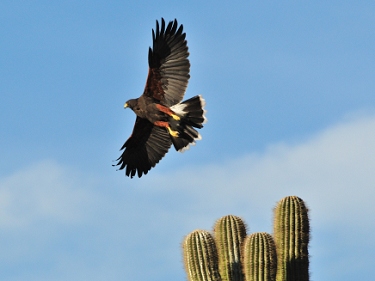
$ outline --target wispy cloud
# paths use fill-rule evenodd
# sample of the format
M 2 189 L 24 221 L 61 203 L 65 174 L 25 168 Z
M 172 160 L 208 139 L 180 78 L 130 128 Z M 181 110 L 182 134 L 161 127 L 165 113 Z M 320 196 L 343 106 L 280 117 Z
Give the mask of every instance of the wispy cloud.
M 0 216 L 0 228 L 21 228 L 30 226 L 42 220 L 53 221 L 60 223 L 74 223 L 81 220 L 89 202 L 93 198 L 91 194 L 80 185 L 79 175 L 62 167 L 53 161 L 43 161 L 41 162 L 16 172 L 0 180 L 0 208 L 2 216 Z
M 276 201 L 287 195 L 297 195 L 306 200 L 311 209 L 312 216 L 326 223 L 334 221 L 346 222 L 351 221 L 356 224 L 367 225 L 367 218 L 359 216 L 370 211 L 375 211 L 372 201 L 375 196 L 375 172 L 375 116 L 354 118 L 338 124 L 323 131 L 300 143 L 289 144 L 281 143 L 270 145 L 263 154 L 257 153 L 246 155 L 239 159 L 234 159 L 228 163 L 216 163 L 209 166 L 191 168 L 168 176 L 168 182 L 165 181 L 166 175 L 162 175 L 157 183 L 152 184 L 160 191 L 173 190 L 185 191 L 189 199 L 195 202 L 194 209 L 200 209 L 207 211 L 212 208 L 236 211 L 242 214 L 255 208 L 269 210 Z
M 51 161 L 44 161 L 23 169 L 0 180 L 0 228 L 2 232 L 0 244 L 2 251 L 0 258 L 8 268 L 16 269 L 37 259 L 35 266 L 44 275 L 39 275 L 33 271 L 19 271 L 17 278 L 36 276 L 33 280 L 78 280 L 84 276 L 90 276 L 91 280 L 99 280 L 109 272 L 112 278 L 167 280 L 184 278 L 181 262 L 180 244 L 184 235 L 196 228 L 210 229 L 217 218 L 229 214 L 242 216 L 248 224 L 250 231 L 272 231 L 272 208 L 277 201 L 288 195 L 297 195 L 305 200 L 310 209 L 313 241 L 311 245 L 313 278 L 319 279 L 326 275 L 338 280 L 345 280 L 343 273 L 331 270 L 338 267 L 350 268 L 350 272 L 365 272 L 362 265 L 375 258 L 370 252 L 375 246 L 371 241 L 375 228 L 369 217 L 375 212 L 373 201 L 375 197 L 375 116 L 364 116 L 344 121 L 298 143 L 280 143 L 271 145 L 262 153 L 255 153 L 224 163 L 216 163 L 206 166 L 199 165 L 167 174 L 158 174 L 157 168 L 151 174 L 139 180 L 123 178 L 118 182 L 108 176 L 93 180 L 87 175 L 79 173 Z M 358 249 L 368 253 L 357 259 L 358 263 L 353 263 L 352 256 L 358 254 Z M 354 248 L 352 241 L 353 235 L 361 235 Z M 57 247 L 60 243 L 67 247 Z M 134 185 L 125 187 L 130 182 Z M 343 246 L 350 251 L 343 251 Z

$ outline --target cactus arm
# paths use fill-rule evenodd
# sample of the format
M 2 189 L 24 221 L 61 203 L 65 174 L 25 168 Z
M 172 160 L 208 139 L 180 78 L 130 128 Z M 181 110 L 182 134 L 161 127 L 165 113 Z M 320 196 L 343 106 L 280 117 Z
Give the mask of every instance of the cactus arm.
M 259 233 L 254 233 L 246 237 L 244 243 L 242 253 L 242 265 L 246 281 L 276 281 L 276 272 L 277 264 L 276 253 L 276 249 L 273 238 L 270 234 L 263 232 L 257 232 Z
M 246 227 L 244 223 L 241 218 L 232 215 L 228 215 L 221 218 L 217 221 L 214 227 L 216 245 L 218 250 L 219 260 L 219 270 L 223 281 L 243 281 L 243 276 L 241 264 L 241 249 L 243 241 L 246 236 Z
M 274 234 L 275 242 L 277 250 L 277 258 L 278 262 L 277 275 L 276 281 L 309 281 L 309 258 L 308 254 L 309 232 L 309 225 L 308 212 L 303 200 L 295 196 L 289 196 L 281 200 L 277 205 L 275 209 Z
M 185 269 L 187 273 L 188 279 L 190 281 L 221 281 L 218 266 L 218 260 L 216 246 L 214 240 L 212 236 L 209 232 L 201 230 L 196 230 L 187 235 L 183 242 L 183 248 Z

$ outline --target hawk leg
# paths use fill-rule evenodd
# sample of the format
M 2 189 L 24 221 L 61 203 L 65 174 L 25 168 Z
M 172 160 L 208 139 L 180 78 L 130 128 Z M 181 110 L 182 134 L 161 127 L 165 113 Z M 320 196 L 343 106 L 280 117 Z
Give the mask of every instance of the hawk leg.
M 167 107 L 163 106 L 159 104 L 156 104 L 156 108 L 160 111 L 170 116 L 175 120 L 180 120 L 180 117 L 173 112 L 172 110 Z
M 174 137 L 178 137 L 179 135 L 178 131 L 176 131 L 172 130 L 168 122 L 162 121 L 157 121 L 153 123 L 155 124 L 154 125 L 161 127 L 165 127 L 168 131 L 170 135 Z

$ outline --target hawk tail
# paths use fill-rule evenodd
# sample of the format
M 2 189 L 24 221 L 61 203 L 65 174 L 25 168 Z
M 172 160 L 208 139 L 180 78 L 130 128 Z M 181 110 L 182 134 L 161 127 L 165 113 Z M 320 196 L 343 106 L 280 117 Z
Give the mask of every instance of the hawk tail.
M 182 152 L 189 148 L 190 144 L 195 145 L 195 141 L 201 139 L 201 135 L 199 133 L 195 128 L 200 129 L 206 121 L 204 106 L 205 106 L 205 100 L 199 95 L 177 104 L 171 107 L 171 110 L 177 114 L 180 120 L 170 118 L 169 122 L 171 129 L 178 132 L 178 136 L 171 136 L 172 142 L 176 150 Z

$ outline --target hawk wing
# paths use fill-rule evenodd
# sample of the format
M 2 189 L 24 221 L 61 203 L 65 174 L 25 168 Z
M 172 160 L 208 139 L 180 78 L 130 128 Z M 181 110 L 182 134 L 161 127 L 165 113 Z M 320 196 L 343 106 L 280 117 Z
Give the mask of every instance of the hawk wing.
M 137 172 L 138 178 L 145 174 L 161 160 L 168 151 L 172 143 L 168 133 L 165 129 L 154 125 L 146 119 L 137 117 L 132 134 L 122 147 L 121 150 L 125 149 L 122 154 L 117 160 L 119 163 L 115 164 L 120 166 L 119 170 L 126 168 L 126 175 L 132 178 Z
M 161 22 L 161 28 L 156 20 L 156 32 L 152 31 L 153 43 L 153 48 L 149 48 L 148 60 L 149 64 L 149 70 L 145 88 L 143 95 L 154 98 L 164 105 L 169 107 L 178 103 L 182 100 L 188 84 L 190 68 L 190 64 L 188 58 L 189 54 L 188 51 L 187 42 L 185 39 L 186 34 L 183 31 L 183 25 L 178 26 L 177 20 L 171 21 L 165 29 L 165 20 L 162 17 Z

